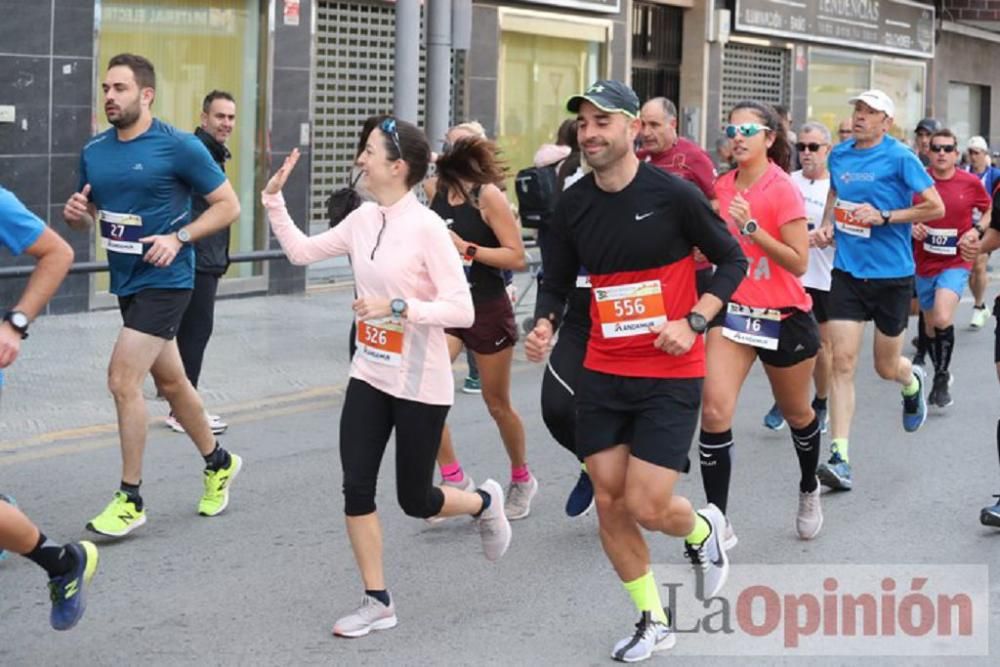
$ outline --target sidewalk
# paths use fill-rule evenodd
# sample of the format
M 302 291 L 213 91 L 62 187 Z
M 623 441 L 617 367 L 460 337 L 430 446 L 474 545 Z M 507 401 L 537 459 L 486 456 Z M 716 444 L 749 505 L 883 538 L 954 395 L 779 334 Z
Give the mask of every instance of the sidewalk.
M 315 289 L 301 295 L 236 298 L 217 301 L 214 332 L 207 349 L 200 384 L 201 397 L 211 412 L 227 416 L 227 407 L 246 412 L 248 403 L 274 397 L 289 399 L 300 393 L 303 399 L 319 393 L 327 396 L 347 382 L 349 366 L 348 338 L 353 314 L 351 307 L 353 292 L 349 284 L 333 288 Z M 34 323 L 17 361 L 6 371 L 0 410 L 0 443 L 71 429 L 100 425 L 112 426 L 116 420 L 114 404 L 106 385 L 106 369 L 121 322 L 117 309 L 93 312 L 43 317 Z M 168 413 L 167 403 L 156 399 L 152 380 L 147 380 L 145 392 L 152 421 L 158 422 Z M 535 290 L 518 308 L 518 322 L 532 310 Z M 530 283 L 529 273 L 518 273 L 514 280 L 520 291 Z M 464 356 L 455 363 L 464 365 Z

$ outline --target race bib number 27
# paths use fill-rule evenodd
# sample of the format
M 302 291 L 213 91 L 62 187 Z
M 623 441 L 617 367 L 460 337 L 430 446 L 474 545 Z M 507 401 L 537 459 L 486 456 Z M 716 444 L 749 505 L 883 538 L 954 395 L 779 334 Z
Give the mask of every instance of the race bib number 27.
M 615 338 L 648 334 L 651 326 L 662 324 L 667 321 L 660 283 L 657 279 L 637 283 L 597 288 L 592 289 L 600 320 L 602 333 L 605 338 Z
M 102 245 L 107 251 L 125 254 L 143 255 L 143 247 L 139 239 L 143 237 L 142 226 L 142 218 L 136 215 L 115 213 L 101 210 L 99 214 L 101 241 Z

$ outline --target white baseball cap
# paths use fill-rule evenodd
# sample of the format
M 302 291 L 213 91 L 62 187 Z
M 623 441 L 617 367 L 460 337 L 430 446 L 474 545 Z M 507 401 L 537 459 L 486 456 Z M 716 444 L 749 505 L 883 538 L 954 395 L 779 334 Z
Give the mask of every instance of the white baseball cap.
M 985 152 L 985 153 L 989 153 L 989 145 L 983 136 L 975 136 L 970 138 L 967 145 L 967 149 Z
M 848 103 L 852 105 L 859 101 L 864 103 L 876 111 L 882 111 L 889 117 L 894 117 L 895 111 L 895 107 L 894 103 L 885 92 L 875 89 L 871 89 L 849 99 Z

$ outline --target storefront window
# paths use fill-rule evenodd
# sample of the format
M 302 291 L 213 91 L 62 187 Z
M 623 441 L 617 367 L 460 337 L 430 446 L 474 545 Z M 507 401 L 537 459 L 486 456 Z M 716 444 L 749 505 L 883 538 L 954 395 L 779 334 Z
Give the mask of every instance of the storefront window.
M 502 61 L 499 133 L 499 141 L 512 174 L 508 183 L 508 192 L 513 196 L 513 174 L 520 169 L 531 166 L 535 152 L 543 143 L 554 143 L 558 127 L 569 116 L 565 108 L 566 99 L 601 77 L 604 45 L 600 43 L 518 32 L 504 31 L 502 35 Z
M 117 53 L 130 52 L 145 56 L 155 65 L 157 77 L 157 92 L 153 108 L 155 117 L 190 133 L 198 126 L 203 97 L 213 89 L 229 91 L 237 101 L 237 123 L 228 145 L 233 157 L 226 165 L 227 175 L 241 201 L 242 216 L 231 228 L 231 251 L 254 250 L 255 174 L 255 142 L 259 88 L 263 83 L 258 81 L 258 53 L 260 18 L 260 0 L 100 0 L 98 5 L 99 27 L 99 45 L 96 94 L 100 97 L 100 86 L 108 60 Z M 227 276 L 250 276 L 253 264 L 233 264 Z M 108 286 L 106 274 L 99 274 L 97 289 L 104 292 Z M 98 112 L 99 132 L 109 127 L 103 113 Z M 98 257 L 104 259 L 106 255 L 98 242 Z
M 862 57 L 816 49 L 811 49 L 808 68 L 808 106 L 807 117 L 811 120 L 819 121 L 828 127 L 835 138 L 839 123 L 850 116 L 851 109 L 847 102 L 851 97 L 868 89 L 871 69 L 870 59 Z
M 952 82 L 948 83 L 947 114 L 944 120 L 946 126 L 954 132 L 959 140 L 960 146 L 964 147 L 971 136 L 980 135 L 988 136 L 988 129 L 984 127 L 983 101 L 988 98 L 988 87 L 984 96 L 984 86 Z
M 895 103 L 896 112 L 894 125 L 890 131 L 893 136 L 912 143 L 914 131 L 918 122 L 924 116 L 925 66 L 919 63 L 876 58 L 873 65 L 872 88 L 883 90 Z

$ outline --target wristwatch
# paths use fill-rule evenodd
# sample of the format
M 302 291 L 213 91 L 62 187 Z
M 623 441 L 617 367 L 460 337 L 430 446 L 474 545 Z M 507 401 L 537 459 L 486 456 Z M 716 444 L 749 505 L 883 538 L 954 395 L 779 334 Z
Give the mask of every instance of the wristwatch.
M 742 235 L 749 236 L 758 231 L 759 229 L 759 224 L 755 219 L 751 219 L 746 222 L 741 232 Z
M 9 323 L 12 328 L 20 334 L 22 339 L 26 339 L 28 336 L 29 319 L 26 314 L 20 311 L 12 310 L 5 313 L 2 320 Z
M 474 258 L 479 247 L 473 244 L 469 244 L 465 251 L 465 256 L 469 258 Z
M 881 210 L 880 215 L 882 219 L 882 224 L 890 224 L 891 210 Z
M 181 243 L 186 244 L 191 242 L 191 236 L 189 232 L 186 227 L 181 227 L 176 233 L 178 239 Z
M 395 298 L 391 300 L 390 306 L 393 316 L 400 319 L 404 314 L 407 308 L 407 304 L 405 300 L 401 298 Z
M 694 311 L 690 311 L 686 317 L 686 319 L 690 327 L 695 333 L 700 334 L 704 333 L 708 327 L 708 321 L 703 315 Z

